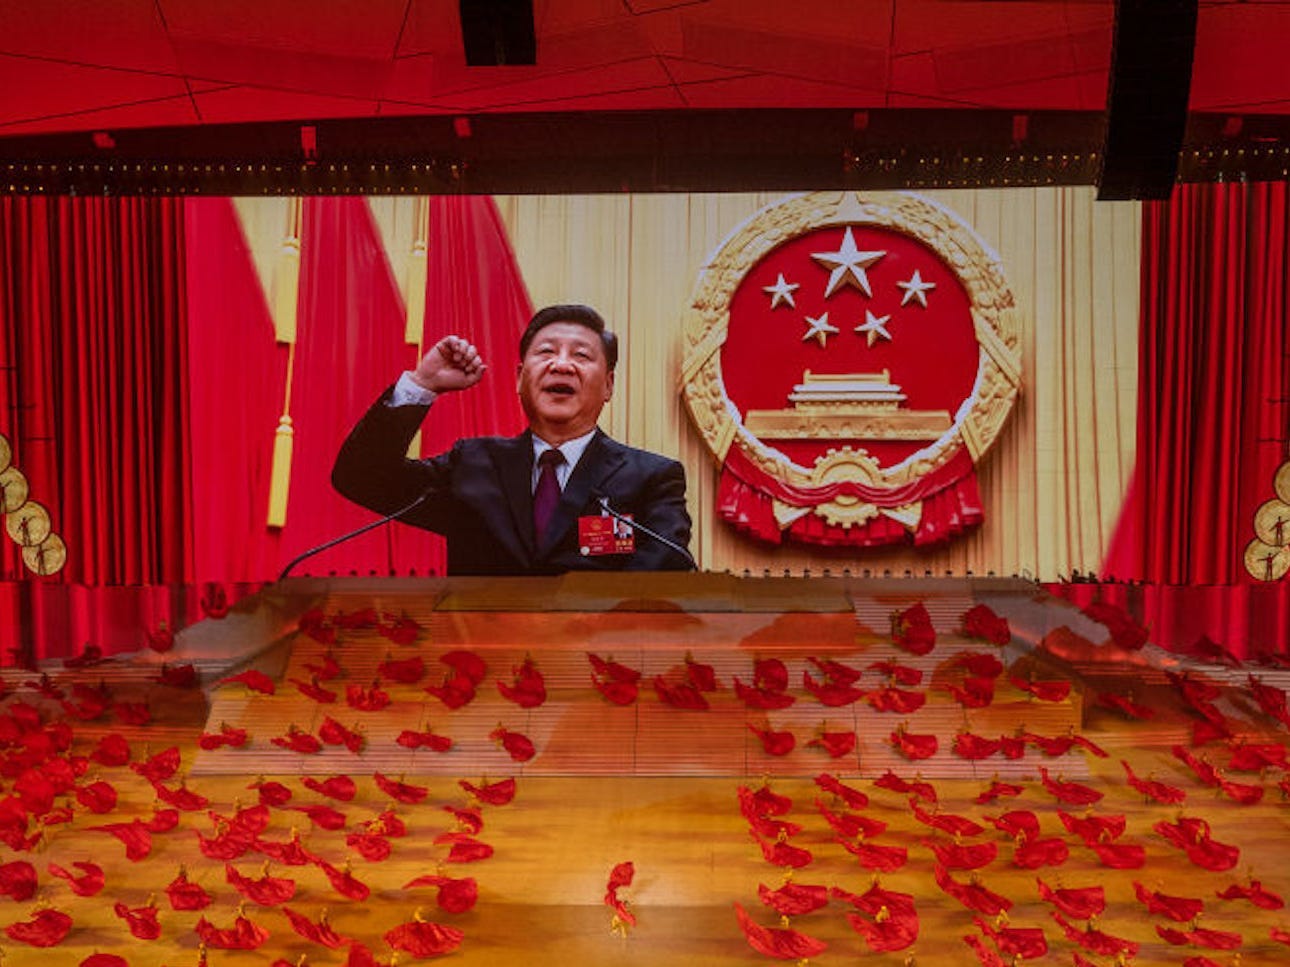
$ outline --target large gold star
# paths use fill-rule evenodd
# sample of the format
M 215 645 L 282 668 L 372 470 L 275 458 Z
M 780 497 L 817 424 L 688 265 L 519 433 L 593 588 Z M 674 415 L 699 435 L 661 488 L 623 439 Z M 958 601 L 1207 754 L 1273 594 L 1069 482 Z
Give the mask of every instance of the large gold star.
M 853 329 L 857 333 L 864 333 L 867 337 L 868 346 L 872 347 L 879 337 L 890 341 L 892 337 L 885 327 L 890 318 L 890 314 L 879 317 L 875 317 L 871 310 L 866 309 L 866 321 Z
M 802 337 L 803 342 L 814 337 L 822 348 L 826 348 L 827 335 L 836 334 L 840 331 L 828 322 L 828 313 L 824 312 L 818 318 L 806 317 L 805 321 L 809 327 L 808 331 Z
M 883 251 L 861 251 L 856 248 L 851 227 L 847 226 L 843 241 L 838 251 L 811 254 L 813 259 L 832 270 L 825 294 L 825 298 L 830 297 L 841 285 L 852 285 L 860 289 L 866 296 L 873 298 L 866 270 L 887 253 Z
M 913 300 L 917 301 L 923 308 L 927 308 L 927 292 L 936 288 L 936 283 L 923 281 L 920 272 L 916 268 L 908 281 L 897 281 L 896 285 L 905 291 L 901 303 L 901 307 Z
M 771 296 L 771 304 L 769 308 L 773 309 L 784 303 L 791 308 L 795 308 L 795 303 L 793 293 L 801 285 L 787 283 L 783 274 L 779 272 L 776 284 L 769 286 L 764 286 L 762 290 Z

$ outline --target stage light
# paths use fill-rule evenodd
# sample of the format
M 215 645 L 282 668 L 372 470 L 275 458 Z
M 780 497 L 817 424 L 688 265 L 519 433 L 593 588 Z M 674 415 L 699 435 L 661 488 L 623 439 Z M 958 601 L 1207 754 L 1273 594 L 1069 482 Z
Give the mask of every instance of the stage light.
M 316 127 L 311 125 L 305 125 L 300 127 L 300 143 L 302 154 L 306 162 L 315 162 L 318 156 L 317 149 L 317 134 Z
M 1029 118 L 1028 114 L 1015 114 L 1012 118 L 1011 137 L 1014 146 L 1020 145 L 1027 139 Z

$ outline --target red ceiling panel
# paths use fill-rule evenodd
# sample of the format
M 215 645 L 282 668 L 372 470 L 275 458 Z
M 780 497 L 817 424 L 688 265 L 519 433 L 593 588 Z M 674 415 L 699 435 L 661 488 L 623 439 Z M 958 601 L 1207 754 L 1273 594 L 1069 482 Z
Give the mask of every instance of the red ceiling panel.
M 170 32 L 175 36 L 241 45 L 364 58 L 387 59 L 393 56 L 409 0 L 217 0 L 156 0 L 164 15 Z M 438 0 L 431 7 L 457 6 Z
M 518 110 L 827 107 L 980 107 L 1026 110 L 1103 110 L 1114 21 L 1114 0 L 656 0 L 534 0 L 539 63 L 536 67 L 469 68 L 464 65 L 456 0 L 96 0 L 77 4 L 0 0 L 0 135 L 104 126 L 303 119 L 388 114 Z M 1282 65 L 1290 43 L 1290 7 L 1283 2 L 1207 2 L 1201 12 L 1192 91 L 1193 110 L 1290 113 L 1290 73 Z M 189 87 L 213 84 L 223 90 L 196 97 L 199 113 L 184 99 Z
M 40 130 L 81 129 L 101 122 L 80 118 L 86 112 L 131 106 L 138 108 L 170 98 L 186 96 L 187 90 L 181 78 L 86 67 L 0 55 L 0 89 L 6 93 L 0 100 L 0 132 L 5 134 L 30 133 L 36 124 Z
M 1260 113 L 1290 113 L 1290 67 L 1286 64 L 1290 53 L 1290 6 L 1283 4 L 1254 3 L 1202 8 L 1197 28 L 1197 41 L 1193 64 L 1191 108 L 1197 111 L 1224 111 Z
M 725 66 L 764 72 L 772 77 L 825 82 L 865 91 L 881 91 L 887 89 L 887 47 L 807 37 L 791 32 L 776 32 L 752 27 L 736 26 L 710 19 L 693 18 L 683 21 L 683 54 L 688 59 Z M 774 106 L 797 106 L 790 101 L 778 100 Z
M 0 52 L 79 64 L 128 68 L 143 71 L 175 73 L 176 65 L 167 32 L 154 0 L 100 0 L 75 4 L 18 0 L 0 0 Z
M 287 92 L 324 95 L 371 101 L 379 99 L 385 89 L 392 67 L 391 59 L 365 58 L 337 54 L 305 53 L 286 49 L 175 37 L 176 51 L 187 75 L 204 80 L 240 84 Z
M 194 99 L 204 122 L 215 124 L 262 121 L 300 120 L 308 121 L 326 118 L 366 117 L 376 113 L 375 102 L 353 99 L 343 99 L 311 94 L 243 87 L 237 87 L 196 95 Z

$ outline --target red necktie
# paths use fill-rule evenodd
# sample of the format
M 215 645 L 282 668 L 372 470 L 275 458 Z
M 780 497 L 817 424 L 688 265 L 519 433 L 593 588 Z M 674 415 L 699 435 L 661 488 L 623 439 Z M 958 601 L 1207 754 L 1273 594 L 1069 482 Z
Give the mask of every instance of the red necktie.
M 542 453 L 538 460 L 540 469 L 539 476 L 533 499 L 533 516 L 536 545 L 541 546 L 544 542 L 545 535 L 561 495 L 556 469 L 565 460 L 559 449 L 548 449 Z

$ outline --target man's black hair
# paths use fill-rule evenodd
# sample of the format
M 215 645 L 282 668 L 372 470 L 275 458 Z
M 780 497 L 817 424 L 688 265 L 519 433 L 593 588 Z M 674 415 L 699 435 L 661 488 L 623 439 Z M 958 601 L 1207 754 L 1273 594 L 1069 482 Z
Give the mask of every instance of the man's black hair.
M 586 305 L 574 304 L 550 305 L 540 310 L 532 317 L 520 339 L 519 348 L 520 360 L 524 359 L 529 347 L 539 330 L 554 323 L 564 322 L 582 325 L 599 335 L 609 372 L 614 372 L 618 355 L 618 342 L 615 333 L 607 329 L 604 320 L 596 310 Z

